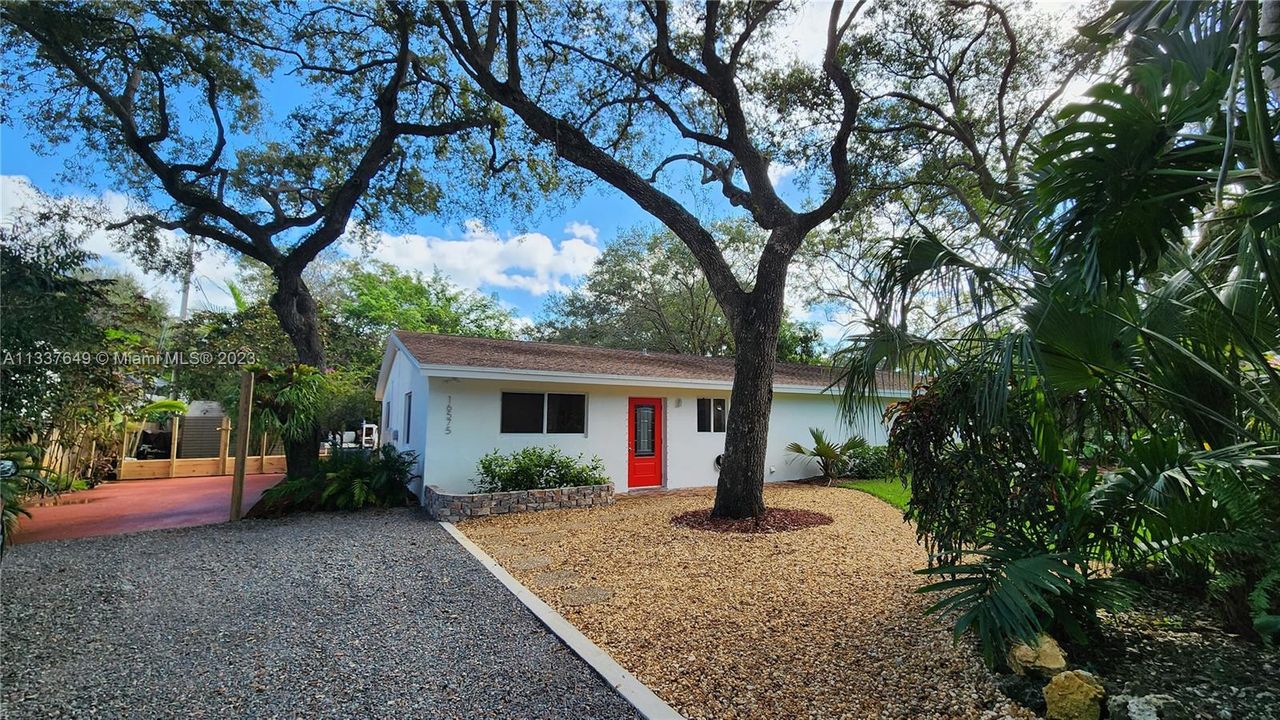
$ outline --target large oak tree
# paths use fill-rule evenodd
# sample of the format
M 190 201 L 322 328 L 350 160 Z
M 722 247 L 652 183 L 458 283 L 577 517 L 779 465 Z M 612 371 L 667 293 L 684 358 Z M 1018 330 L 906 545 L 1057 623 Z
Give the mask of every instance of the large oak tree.
M 325 367 L 325 354 L 315 303 L 302 272 L 318 254 L 354 229 L 391 218 L 434 212 L 442 192 L 425 170 L 438 162 L 488 156 L 495 129 L 487 105 L 460 92 L 431 47 L 414 46 L 410 40 L 423 36 L 419 16 L 397 4 L 312 6 L 289 3 L 14 3 L 0 7 L 5 35 L 6 91 L 25 99 L 18 111 L 36 136 L 50 145 L 76 143 L 71 169 L 91 178 L 105 167 L 111 188 L 129 194 L 139 211 L 115 229 L 128 234 L 125 243 L 143 263 L 170 267 L 180 275 L 189 257 L 162 254 L 161 231 L 180 231 L 269 266 L 276 283 L 269 304 L 302 364 Z M 315 465 L 320 436 L 314 434 L 285 443 L 290 472 L 307 475 Z
M 817 64 L 777 63 L 777 31 L 789 12 L 780 2 L 674 5 L 665 2 L 532 4 L 534 3 L 436 3 L 440 33 L 456 60 L 480 91 L 507 109 L 563 159 L 623 193 L 656 218 L 691 249 L 730 325 L 737 352 L 725 451 L 712 514 L 736 519 L 763 513 L 763 479 L 777 341 L 784 314 L 784 295 L 788 266 L 807 236 L 844 206 L 858 175 L 849 150 L 863 96 L 847 70 L 846 40 L 864 4 L 831 3 L 820 40 L 823 47 Z M 737 279 L 711 231 L 682 200 L 665 191 L 657 182 L 664 173 L 687 173 L 691 169 L 769 235 L 747 283 Z M 796 165 L 822 189 L 820 198 L 804 207 L 785 199 L 775 187 L 771 167 L 781 162 Z

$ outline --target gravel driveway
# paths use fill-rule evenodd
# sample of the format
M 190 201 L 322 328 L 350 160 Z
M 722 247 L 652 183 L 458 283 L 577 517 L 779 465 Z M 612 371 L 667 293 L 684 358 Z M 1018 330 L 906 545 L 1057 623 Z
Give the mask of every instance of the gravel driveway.
M 443 531 L 416 511 L 408 510 L 323 514 L 14 547 L 3 560 L 3 708 L 3 717 L 226 717 L 635 718 L 636 713 Z

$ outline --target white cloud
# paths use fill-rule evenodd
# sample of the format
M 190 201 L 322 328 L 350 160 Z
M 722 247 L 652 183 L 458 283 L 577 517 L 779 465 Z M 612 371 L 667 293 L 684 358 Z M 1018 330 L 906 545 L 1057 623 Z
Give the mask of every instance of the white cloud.
M 796 167 L 791 165 L 778 163 L 775 162 L 770 164 L 767 171 L 770 182 L 775 188 L 784 179 L 792 175 L 795 171 Z
M 525 233 L 504 239 L 480 221 L 472 219 L 465 222 L 461 238 L 451 239 L 413 234 L 394 235 L 383 234 L 371 253 L 366 253 L 355 243 L 343 243 L 343 251 L 354 257 L 372 257 L 405 270 L 416 270 L 427 274 L 438 269 L 456 283 L 469 289 L 520 289 L 536 296 L 567 289 L 572 281 L 588 273 L 601 251 L 595 244 L 599 234 L 595 228 L 583 223 L 570 223 L 565 229 L 566 237 L 557 243 L 542 233 Z
M 828 25 L 831 7 L 828 3 L 817 3 L 807 2 L 799 4 L 795 13 L 789 16 L 779 35 L 783 50 L 802 63 L 815 66 L 821 65 L 826 46 Z
M 598 243 L 599 234 L 598 229 L 587 223 L 575 221 L 570 221 L 564 229 L 564 233 L 572 237 L 581 239 L 589 243 L 594 245 Z
M 820 66 L 826 49 L 831 4 L 826 2 L 803 2 L 798 4 L 796 11 L 786 16 L 775 40 L 778 52 L 786 53 L 783 57 L 788 60 L 793 59 L 811 66 Z M 1031 11 L 1039 15 L 1043 22 L 1053 24 L 1058 31 L 1068 36 L 1074 36 L 1077 27 L 1088 21 L 1085 13 L 1093 8 L 1093 4 L 1082 0 L 1032 0 Z M 841 19 L 845 19 L 850 11 L 850 4 L 846 4 Z
M 73 231 L 84 233 L 83 247 L 98 256 L 101 267 L 133 276 L 148 295 L 165 303 L 173 316 L 178 314 L 182 289 L 179 280 L 140 270 L 133 258 L 113 245 L 110 235 L 104 228 L 72 227 Z M 235 278 L 237 267 L 218 249 L 205 249 L 197 261 L 193 278 L 190 305 L 191 309 L 225 309 L 233 306 L 226 283 Z M 0 223 L 7 225 L 16 217 L 42 203 L 47 198 L 26 176 L 0 175 Z M 109 191 L 97 196 L 84 196 L 79 199 L 101 208 L 102 225 L 125 219 L 130 213 L 130 201 L 126 196 Z M 165 241 L 176 246 L 186 241 L 176 233 L 162 231 Z
M 534 232 L 503 238 L 477 220 L 469 220 L 460 238 L 444 238 L 412 234 L 396 235 L 381 233 L 371 256 L 401 268 L 429 273 L 437 268 L 457 284 L 470 289 L 522 289 L 536 296 L 563 289 L 588 272 L 600 254 L 598 229 L 587 223 L 574 221 L 565 225 L 563 238 L 556 242 L 546 235 Z M 149 295 L 162 300 L 176 317 L 180 305 L 181 283 L 175 279 L 142 271 L 128 254 L 115 247 L 109 234 L 103 229 L 84 228 L 84 248 L 99 256 L 102 267 L 134 276 Z M 239 269 L 219 247 L 202 249 L 193 277 L 190 309 L 230 309 L 233 305 L 227 283 L 236 279 Z M 0 223 L 9 224 L 15 216 L 40 204 L 47 197 L 24 176 L 0 175 Z M 100 206 L 103 224 L 125 218 L 130 212 L 130 201 L 123 195 L 110 191 L 80 199 Z M 368 256 L 353 239 L 342 242 L 341 251 L 355 258 Z M 176 233 L 164 232 L 165 241 L 179 248 L 187 239 Z

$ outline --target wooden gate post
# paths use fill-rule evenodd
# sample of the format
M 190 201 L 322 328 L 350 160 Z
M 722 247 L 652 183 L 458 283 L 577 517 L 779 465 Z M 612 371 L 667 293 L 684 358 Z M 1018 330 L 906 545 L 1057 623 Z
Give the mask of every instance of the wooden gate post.
M 242 513 L 242 500 L 250 431 L 250 421 L 253 402 L 254 374 L 248 370 L 242 373 L 239 401 L 235 457 L 230 516 L 232 522 L 240 520 Z
M 173 478 L 176 473 L 177 454 L 180 434 L 180 417 L 175 415 L 171 419 L 171 438 L 168 477 Z
M 224 415 L 221 419 L 219 427 L 219 463 L 216 475 L 226 475 L 227 461 L 229 456 L 230 444 L 230 436 L 231 426 L 229 417 Z

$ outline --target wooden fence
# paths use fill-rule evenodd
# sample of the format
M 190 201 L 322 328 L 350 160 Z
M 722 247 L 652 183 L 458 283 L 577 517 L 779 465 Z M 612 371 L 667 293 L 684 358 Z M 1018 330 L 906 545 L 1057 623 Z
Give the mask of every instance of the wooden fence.
M 234 471 L 235 458 L 230 453 L 231 424 L 229 418 L 223 417 L 218 429 L 220 434 L 218 457 L 202 458 L 178 458 L 179 418 L 174 418 L 171 434 L 170 457 L 166 459 L 144 460 L 126 458 L 121 461 L 117 476 L 121 480 L 127 480 L 231 475 Z M 268 441 L 264 434 L 260 439 L 258 453 L 246 458 L 246 474 L 285 473 L 285 455 L 268 454 Z M 122 448 L 127 441 L 127 430 L 122 435 Z
M 119 471 L 119 479 L 123 480 L 231 475 L 234 470 L 234 457 L 230 458 L 198 458 L 145 460 L 125 459 Z M 276 473 L 286 472 L 285 455 L 259 455 L 247 457 L 246 470 L 247 474 Z

